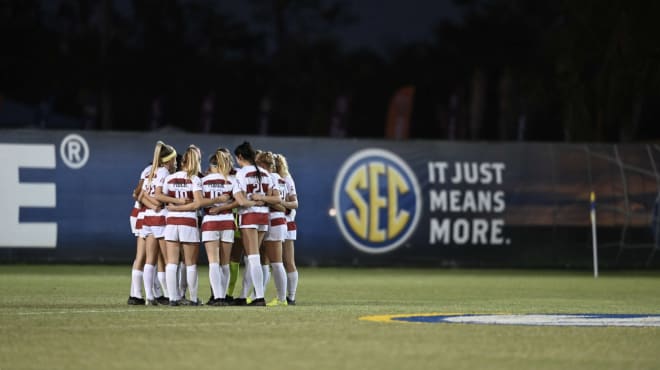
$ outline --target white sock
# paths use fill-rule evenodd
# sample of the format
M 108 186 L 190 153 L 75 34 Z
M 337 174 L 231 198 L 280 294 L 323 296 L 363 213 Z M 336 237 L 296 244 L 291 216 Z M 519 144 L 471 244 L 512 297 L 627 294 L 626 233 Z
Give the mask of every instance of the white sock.
M 187 283 L 189 295 L 191 301 L 196 302 L 198 298 L 197 296 L 198 290 L 198 275 L 196 267 L 196 263 L 195 265 L 190 265 L 186 266 L 186 271 Z
M 163 294 L 160 287 L 160 284 L 157 278 L 154 278 L 154 283 L 153 287 L 154 295 L 156 298 L 161 297 Z
M 166 277 L 166 273 L 163 271 L 158 271 L 157 276 L 160 286 L 162 293 L 165 297 L 169 298 L 169 295 L 167 290 Z
M 142 298 L 143 271 L 135 269 L 132 270 L 131 287 L 131 291 L 130 295 L 133 297 L 138 298 Z
M 287 278 L 283 263 L 281 262 L 277 262 L 275 263 L 271 263 L 272 268 L 272 272 L 274 283 L 277 293 L 277 298 L 279 301 L 283 301 L 286 299 L 287 287 Z
M 209 263 L 209 279 L 213 295 L 213 297 L 217 299 L 220 298 L 224 298 L 225 294 L 223 293 L 222 284 L 222 279 L 220 267 L 218 263 Z
M 255 291 L 255 299 L 264 298 L 264 291 L 262 283 L 263 281 L 263 273 L 261 267 L 259 254 L 248 255 L 250 273 Z
M 150 264 L 145 264 L 143 274 L 143 278 L 145 293 L 147 300 L 153 300 L 154 298 L 153 285 L 154 287 L 154 274 L 155 266 Z
M 263 287 L 264 293 L 266 292 L 269 280 L 270 280 L 271 274 L 270 266 L 268 265 L 262 265 L 261 268 L 262 268 L 263 280 Z
M 177 264 L 166 264 L 166 278 L 167 290 L 171 296 L 169 298 L 174 301 L 178 301 L 181 297 L 179 295 L 178 289 L 177 268 Z
M 218 298 L 225 298 L 229 287 L 230 273 L 230 266 L 231 265 L 227 264 L 226 265 L 222 265 L 220 266 L 221 270 L 221 283 L 222 291 L 226 292 L 224 296 Z
M 241 293 L 238 298 L 247 298 L 249 292 L 252 287 L 252 277 L 249 269 L 250 263 L 248 256 L 245 256 L 244 259 L 245 267 L 242 272 L 242 284 Z
M 185 295 L 187 287 L 187 279 L 186 266 L 184 262 L 180 262 L 179 264 L 178 271 L 178 288 L 180 297 L 183 298 Z
M 287 295 L 290 300 L 295 300 L 296 293 L 298 282 L 298 272 L 297 270 L 292 272 L 287 273 L 287 289 L 288 293 Z

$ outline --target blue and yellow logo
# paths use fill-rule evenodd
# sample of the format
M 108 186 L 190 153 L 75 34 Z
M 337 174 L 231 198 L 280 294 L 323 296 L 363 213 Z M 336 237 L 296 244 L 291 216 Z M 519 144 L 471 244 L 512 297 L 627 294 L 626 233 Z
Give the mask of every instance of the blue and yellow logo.
M 421 199 L 419 185 L 414 173 L 403 160 L 391 152 L 380 149 L 365 149 L 355 153 L 348 158 L 341 168 L 334 186 L 334 208 L 338 225 L 345 238 L 357 249 L 367 253 L 376 254 L 392 251 L 404 243 L 415 230 L 421 211 Z

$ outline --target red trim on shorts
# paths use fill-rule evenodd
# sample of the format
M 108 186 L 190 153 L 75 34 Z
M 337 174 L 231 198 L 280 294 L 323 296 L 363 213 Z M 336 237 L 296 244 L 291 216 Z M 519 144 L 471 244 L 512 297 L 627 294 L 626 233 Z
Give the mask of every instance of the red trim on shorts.
M 286 224 L 286 219 L 282 217 L 274 219 L 272 219 L 270 221 L 270 226 L 277 226 Z
M 289 221 L 291 222 L 287 222 L 287 231 L 292 231 L 297 230 L 297 226 L 295 222 L 296 221 Z
M 167 222 L 165 216 L 146 216 L 145 214 L 143 225 L 150 226 L 165 226 Z
M 234 230 L 235 225 L 233 220 L 223 220 L 221 221 L 207 221 L 202 223 L 202 231 L 217 231 L 230 230 Z
M 240 215 L 240 220 L 239 222 L 241 226 L 246 225 L 269 225 L 269 217 L 268 213 L 248 213 L 246 214 Z
M 195 218 L 183 217 L 167 217 L 167 224 L 170 225 L 181 225 L 186 226 L 197 227 L 197 219 Z
M 143 224 L 143 219 L 138 218 L 136 221 L 136 225 L 135 226 L 136 230 L 140 230 L 142 228 Z

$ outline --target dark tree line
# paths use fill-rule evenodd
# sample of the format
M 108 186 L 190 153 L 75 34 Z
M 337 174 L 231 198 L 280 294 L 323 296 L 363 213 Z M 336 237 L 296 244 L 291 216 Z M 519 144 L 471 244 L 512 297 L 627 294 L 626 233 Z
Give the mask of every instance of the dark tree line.
M 348 137 L 383 137 L 389 100 L 398 88 L 409 85 L 416 87 L 411 120 L 411 137 L 468 140 L 643 141 L 660 139 L 660 43 L 660 23 L 653 18 L 660 8 L 660 3 L 622 0 L 594 1 L 454 0 L 462 15 L 458 20 L 443 20 L 433 28 L 433 41 L 391 45 L 385 54 L 369 48 L 347 51 L 332 31 L 343 25 L 361 21 L 351 10 L 350 2 L 313 0 L 249 0 L 253 20 L 248 25 L 223 11 L 218 1 L 134 0 L 121 7 L 111 0 L 0 0 L 0 101 L 9 99 L 40 107 L 45 101 L 54 112 L 77 118 L 81 128 L 105 130 L 147 130 L 171 125 L 188 131 L 305 136 L 326 136 L 337 121 Z

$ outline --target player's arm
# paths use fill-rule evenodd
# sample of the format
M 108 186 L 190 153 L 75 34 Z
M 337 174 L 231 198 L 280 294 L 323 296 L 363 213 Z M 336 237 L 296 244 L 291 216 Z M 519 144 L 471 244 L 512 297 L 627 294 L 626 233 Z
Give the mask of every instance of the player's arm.
M 297 195 L 293 194 L 289 195 L 288 195 L 286 200 L 281 203 L 286 209 L 296 209 L 298 208 L 298 204 Z
M 181 204 L 168 204 L 167 209 L 171 211 L 194 211 L 199 208 L 203 198 L 201 191 L 193 191 L 193 201 L 189 203 Z
M 231 199 L 231 196 L 228 194 L 224 194 L 220 196 L 213 198 L 202 198 L 202 199 L 200 207 L 207 207 L 213 205 L 217 203 L 222 203 L 227 201 Z
M 163 194 L 162 189 L 159 185 L 156 189 L 155 193 L 154 198 L 163 203 L 167 204 L 180 205 L 185 204 L 189 201 L 188 200 L 184 198 L 177 198 L 173 197 Z
M 139 201 L 138 198 L 140 194 L 142 191 L 144 181 L 145 180 L 141 178 L 138 182 L 136 186 L 133 191 L 132 195 L 134 199 L 134 200 Z
M 211 207 L 208 212 L 210 214 L 214 215 L 227 210 L 231 210 L 239 206 L 238 202 L 235 199 L 233 202 L 221 205 L 222 206 Z
M 269 194 L 254 194 L 252 197 L 253 200 L 263 201 L 264 202 L 271 206 L 279 205 L 282 202 L 279 191 L 278 189 L 270 189 L 268 193 Z

